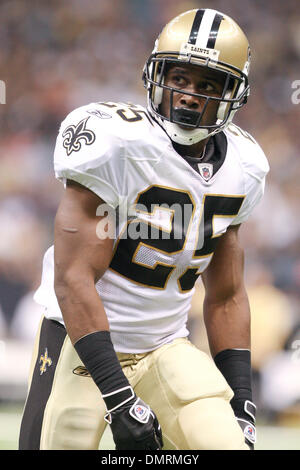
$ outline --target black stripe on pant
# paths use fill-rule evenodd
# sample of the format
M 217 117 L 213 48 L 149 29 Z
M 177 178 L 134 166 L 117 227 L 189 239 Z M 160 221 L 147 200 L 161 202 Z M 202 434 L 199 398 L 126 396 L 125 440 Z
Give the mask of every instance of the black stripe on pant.
M 62 325 L 55 321 L 44 318 L 41 326 L 38 353 L 33 374 L 30 388 L 24 410 L 21 424 L 19 440 L 19 450 L 38 450 L 40 447 L 40 440 L 45 408 L 51 392 L 56 368 L 64 341 L 66 336 L 66 330 Z M 48 357 L 49 361 L 45 362 Z M 41 372 L 43 364 L 44 366 Z

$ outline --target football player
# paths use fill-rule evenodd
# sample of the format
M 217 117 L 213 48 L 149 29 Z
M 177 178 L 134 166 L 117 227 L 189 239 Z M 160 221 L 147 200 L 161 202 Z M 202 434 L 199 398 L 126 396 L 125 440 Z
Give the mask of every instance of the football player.
M 20 431 L 20 449 L 97 449 L 106 425 L 110 425 L 116 449 L 253 449 L 255 441 L 255 405 L 251 400 L 250 311 L 243 279 L 243 251 L 239 242 L 239 228 L 262 197 L 268 165 L 265 155 L 252 136 L 232 123 L 233 116 L 247 101 L 249 94 L 248 78 L 250 55 L 248 40 L 236 22 L 224 14 L 210 9 L 196 9 L 182 13 L 166 25 L 156 42 L 154 50 L 146 62 L 143 75 L 148 101 L 146 109 L 138 105 L 110 102 L 97 102 L 75 109 L 62 122 L 56 145 L 54 160 L 56 177 L 66 185 L 56 216 L 54 245 L 45 253 L 41 285 L 35 295 L 36 301 L 45 307 L 34 350 L 27 398 Z M 205 287 L 204 315 L 212 358 L 189 342 L 186 323 L 195 284 L 200 275 Z

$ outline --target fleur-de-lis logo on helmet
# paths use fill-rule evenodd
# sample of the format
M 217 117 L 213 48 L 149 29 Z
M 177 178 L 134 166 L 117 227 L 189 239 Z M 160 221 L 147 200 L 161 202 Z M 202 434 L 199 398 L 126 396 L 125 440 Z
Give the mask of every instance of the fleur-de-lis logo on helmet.
M 90 145 L 94 142 L 96 137 L 93 131 L 86 129 L 86 124 L 89 118 L 88 117 L 79 122 L 77 125 L 71 125 L 66 128 L 62 135 L 63 139 L 63 145 L 67 152 L 68 157 L 74 150 L 76 152 L 80 150 L 82 146 L 81 141 L 85 141 L 86 145 Z

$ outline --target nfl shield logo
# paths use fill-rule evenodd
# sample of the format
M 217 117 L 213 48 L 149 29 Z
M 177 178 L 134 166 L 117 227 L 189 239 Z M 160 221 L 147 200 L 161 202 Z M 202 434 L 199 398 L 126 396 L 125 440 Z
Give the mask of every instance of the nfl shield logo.
M 134 410 L 136 415 L 140 418 L 139 419 L 143 420 L 147 414 L 148 413 L 148 409 L 146 407 L 139 405 L 137 405 Z
M 209 163 L 204 163 L 200 164 L 199 162 L 198 166 L 199 172 L 201 176 L 205 181 L 209 181 L 213 174 L 213 165 Z
M 255 443 L 256 441 L 255 429 L 254 429 L 252 425 L 251 426 L 250 424 L 245 427 L 244 432 L 245 437 L 249 439 L 250 442 Z

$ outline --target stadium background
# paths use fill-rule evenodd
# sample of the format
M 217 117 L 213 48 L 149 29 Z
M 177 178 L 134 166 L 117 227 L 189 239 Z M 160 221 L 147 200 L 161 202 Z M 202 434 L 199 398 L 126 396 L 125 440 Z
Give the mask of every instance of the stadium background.
M 66 114 L 75 107 L 94 101 L 106 100 L 145 103 L 145 95 L 141 78 L 142 67 L 162 26 L 173 17 L 187 9 L 206 7 L 215 8 L 234 18 L 247 33 L 252 49 L 251 85 L 252 91 L 248 105 L 238 113 L 235 122 L 254 136 L 267 154 L 271 167 L 264 200 L 255 211 L 252 218 L 242 229 L 242 240 L 247 254 L 246 279 L 252 311 L 252 339 L 254 379 L 254 398 L 258 407 L 259 439 L 257 449 L 300 449 L 300 323 L 299 290 L 300 284 L 299 215 L 300 143 L 299 120 L 300 105 L 293 84 L 299 79 L 300 41 L 300 15 L 299 0 L 240 0 L 175 1 L 171 0 L 62 0 L 42 1 L 0 0 L 0 79 L 6 83 L 6 104 L 0 104 L 0 414 L 0 449 L 17 449 L 18 428 L 26 393 L 26 381 L 33 339 L 41 311 L 33 304 L 32 293 L 39 283 L 43 252 L 53 241 L 53 220 L 63 187 L 53 178 L 52 155 L 59 124 Z M 194 298 L 190 321 L 191 337 L 198 346 L 207 351 L 207 341 L 203 327 L 201 304 L 204 290 L 199 282 Z M 111 440 L 108 434 L 102 446 L 111 448 Z

